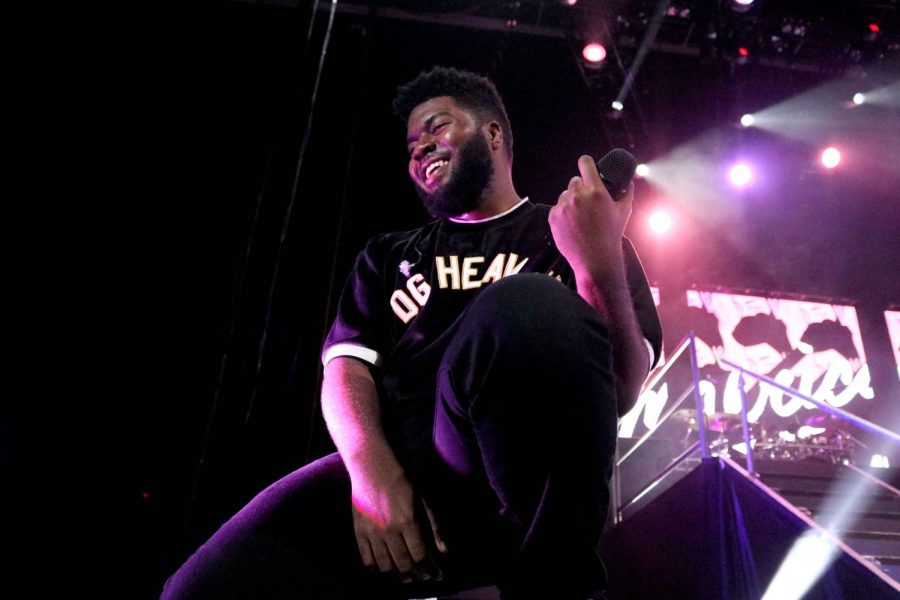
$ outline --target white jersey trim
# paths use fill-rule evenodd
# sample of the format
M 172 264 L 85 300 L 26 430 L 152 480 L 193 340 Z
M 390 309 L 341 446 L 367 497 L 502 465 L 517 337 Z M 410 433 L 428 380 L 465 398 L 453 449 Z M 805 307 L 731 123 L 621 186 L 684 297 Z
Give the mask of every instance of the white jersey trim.
M 448 220 L 460 224 L 476 224 L 488 222 L 497 219 L 501 218 L 511 213 L 528 201 L 528 196 L 518 202 L 516 205 L 501 213 L 487 218 L 475 220 L 464 220 L 450 217 Z
M 651 343 L 647 338 L 644 338 L 644 342 L 647 348 L 649 355 L 648 375 L 654 364 L 655 360 L 655 353 Z
M 374 366 L 379 367 L 383 362 L 383 357 L 376 351 L 366 347 L 348 343 L 338 343 L 328 348 L 322 359 L 323 365 L 327 365 L 332 359 L 343 356 L 347 356 L 357 358 Z

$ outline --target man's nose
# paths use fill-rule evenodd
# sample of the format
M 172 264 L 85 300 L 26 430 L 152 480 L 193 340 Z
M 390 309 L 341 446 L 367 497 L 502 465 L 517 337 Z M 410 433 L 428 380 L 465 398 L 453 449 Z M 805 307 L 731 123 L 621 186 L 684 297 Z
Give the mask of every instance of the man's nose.
M 413 159 L 419 160 L 430 152 L 434 150 L 435 146 L 434 140 L 431 135 L 423 134 L 416 143 L 413 150 Z

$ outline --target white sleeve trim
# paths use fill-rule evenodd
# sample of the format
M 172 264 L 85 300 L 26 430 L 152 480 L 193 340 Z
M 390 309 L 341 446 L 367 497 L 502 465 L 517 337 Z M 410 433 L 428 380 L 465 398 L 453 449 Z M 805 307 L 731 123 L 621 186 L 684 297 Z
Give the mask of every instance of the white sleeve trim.
M 644 338 L 644 342 L 647 348 L 649 354 L 648 373 L 652 368 L 654 364 L 655 360 L 655 353 L 652 345 L 648 339 Z
M 357 358 L 374 366 L 380 366 L 383 362 L 383 357 L 376 351 L 363 346 L 347 343 L 339 343 L 329 347 L 322 358 L 323 365 L 327 365 L 332 359 L 342 356 L 347 356 Z

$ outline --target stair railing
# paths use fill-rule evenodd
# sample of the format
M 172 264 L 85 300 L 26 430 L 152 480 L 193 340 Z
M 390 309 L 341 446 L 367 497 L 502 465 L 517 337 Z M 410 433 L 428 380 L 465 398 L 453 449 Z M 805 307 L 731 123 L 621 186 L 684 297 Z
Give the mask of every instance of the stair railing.
M 623 521 L 623 510 L 634 505 L 698 450 L 702 459 L 710 459 L 711 453 L 706 422 L 700 390 L 699 370 L 697 364 L 695 334 L 692 330 L 678 345 L 664 366 L 645 383 L 644 390 L 652 390 L 661 382 L 682 356 L 687 355 L 690 359 L 692 383 L 679 393 L 677 400 L 667 408 L 653 427 L 648 429 L 627 452 L 620 456 L 617 451 L 615 464 L 616 470 L 612 484 L 613 518 L 616 523 Z M 685 401 L 693 391 L 698 427 L 699 440 L 685 449 L 667 466 L 659 472 L 639 491 L 629 499 L 622 498 L 620 466 L 639 449 Z M 900 444 L 900 434 L 890 430 L 782 384 L 767 376 L 757 373 L 726 359 L 719 359 L 720 363 L 738 371 L 738 385 L 741 403 L 742 438 L 746 452 L 746 469 L 751 473 L 756 473 L 753 454 L 753 443 L 748 418 L 748 407 L 744 375 L 752 377 L 760 382 L 774 387 L 789 395 L 810 403 L 823 411 L 893 443 Z
M 706 425 L 703 416 L 703 401 L 699 392 L 699 370 L 697 365 L 695 336 L 692 330 L 677 346 L 666 362 L 643 386 L 643 390 L 651 390 L 659 384 L 683 355 L 687 355 L 690 360 L 692 379 L 691 384 L 679 393 L 678 398 L 646 433 L 623 455 L 619 456 L 617 447 L 612 489 L 613 517 L 615 523 L 622 522 L 624 509 L 636 503 L 699 448 L 702 460 L 710 457 L 710 452 Z M 687 399 L 693 391 L 698 424 L 699 440 L 687 448 L 635 495 L 623 502 L 619 469 L 624 462 L 638 450 Z
M 754 372 L 726 359 L 720 359 L 719 362 L 732 368 L 739 372 L 738 386 L 740 393 L 744 443 L 747 450 L 747 471 L 755 473 L 753 461 L 747 416 L 747 404 L 744 380 L 744 374 L 748 375 L 787 394 L 810 403 L 825 412 L 850 423 L 895 444 L 900 444 L 900 434 L 887 429 L 860 417 L 805 394 L 793 388 L 782 384 L 767 376 Z

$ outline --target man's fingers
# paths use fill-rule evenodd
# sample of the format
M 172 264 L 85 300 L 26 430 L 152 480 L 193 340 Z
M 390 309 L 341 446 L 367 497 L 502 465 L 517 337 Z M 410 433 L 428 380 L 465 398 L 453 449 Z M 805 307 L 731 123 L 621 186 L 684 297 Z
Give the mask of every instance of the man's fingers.
M 436 546 L 441 553 L 447 553 L 448 549 L 440 534 L 437 521 L 430 507 L 423 501 L 428 519 L 430 523 Z
M 573 193 L 579 191 L 579 189 L 583 187 L 583 182 L 582 177 L 578 176 L 573 176 L 570 180 L 567 189 Z
M 371 545 L 368 540 L 368 539 L 357 537 L 357 543 L 361 558 L 364 565 L 369 568 L 373 568 L 377 565 L 375 559 Z
M 405 577 L 415 574 L 415 565 L 403 537 L 399 536 L 392 537 L 388 544 L 388 548 L 394 563 L 401 577 Z
M 417 526 L 406 531 L 404 537 L 406 547 L 413 562 L 419 579 L 429 579 L 433 578 L 437 580 L 442 579 L 442 573 L 434 561 L 425 543 L 422 534 Z
M 394 566 L 391 557 L 390 553 L 386 545 L 382 542 L 378 540 L 374 540 L 371 546 L 377 566 L 380 572 L 386 573 L 392 571 Z
M 404 533 L 404 547 L 408 549 L 408 554 L 414 563 L 418 564 L 422 563 L 428 559 L 428 552 L 421 535 L 418 527 L 414 527 Z
M 617 200 L 620 202 L 632 202 L 634 197 L 634 191 L 635 187 L 633 181 L 630 181 L 628 186 L 625 192 L 620 199 Z
M 581 178 L 585 184 L 594 189 L 606 189 L 603 183 L 594 160 L 590 155 L 582 155 L 578 160 L 578 166 L 581 176 Z

